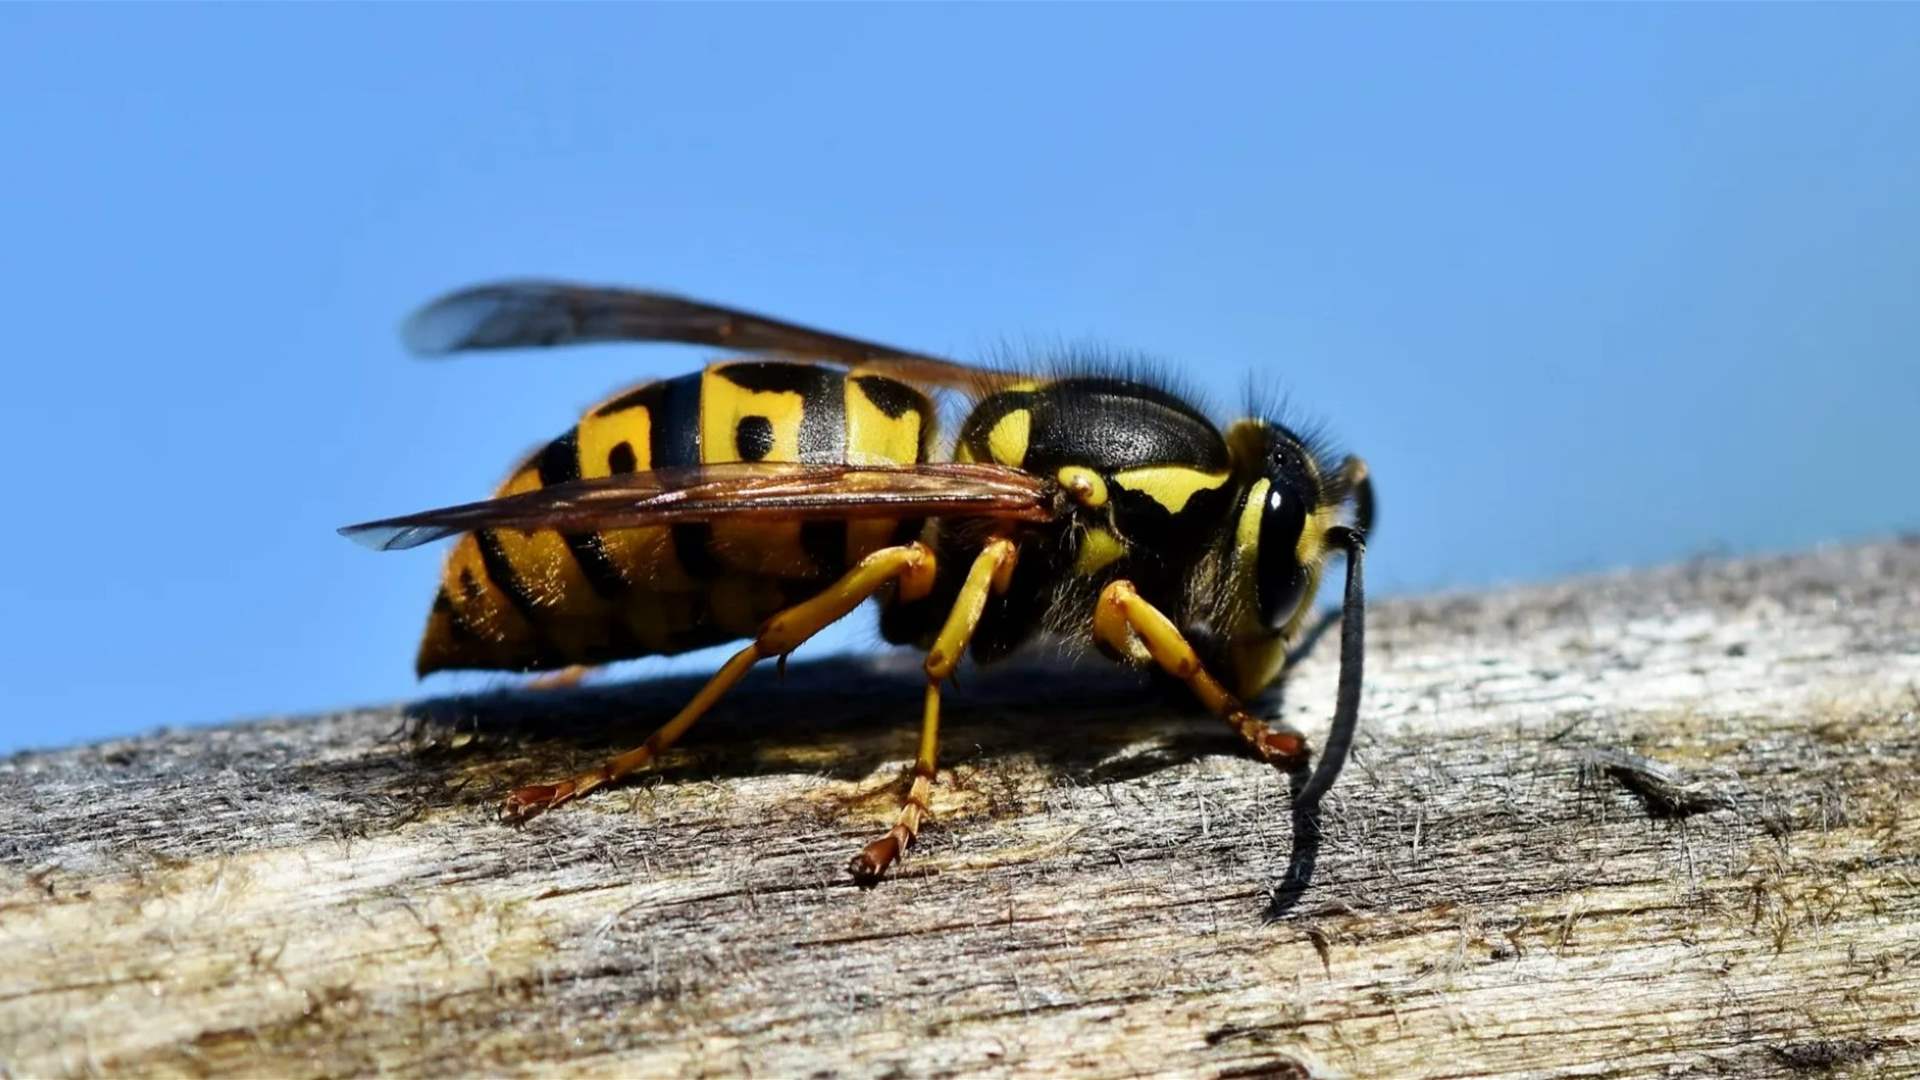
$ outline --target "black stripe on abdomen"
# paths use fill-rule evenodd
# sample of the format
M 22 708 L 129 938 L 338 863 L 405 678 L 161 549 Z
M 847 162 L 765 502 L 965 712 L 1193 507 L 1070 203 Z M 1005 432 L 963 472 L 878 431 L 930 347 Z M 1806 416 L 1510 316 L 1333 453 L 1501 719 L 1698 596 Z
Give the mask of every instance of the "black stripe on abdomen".
M 554 652 L 539 614 L 541 608 L 512 565 L 494 530 L 485 529 L 473 533 L 481 560 L 483 572 L 495 587 L 501 591 L 528 625 L 535 647 L 530 666 L 545 666 Z
M 654 469 L 697 465 L 701 463 L 700 446 L 701 424 L 700 407 L 702 374 L 695 373 L 652 384 L 658 396 L 650 402 L 650 467 Z M 711 551 L 711 529 L 705 522 L 673 524 L 670 529 L 675 556 L 681 567 L 689 576 L 700 579 L 713 579 L 725 571 Z
M 597 531 L 583 534 L 568 534 L 562 538 L 590 586 L 599 597 L 610 600 L 620 597 L 628 587 L 628 582 L 606 550 L 603 538 Z
M 484 640 L 472 627 L 461 608 L 454 603 L 443 586 L 436 594 L 432 607 L 433 611 L 445 615 L 448 621 L 450 639 L 459 644 L 467 645 Z M 470 574 L 463 583 L 471 582 Z
M 803 407 L 798 442 L 798 455 L 801 461 L 812 463 L 837 463 L 847 460 L 847 427 L 844 383 L 845 375 L 837 371 L 819 367 L 806 367 L 811 376 L 803 390 Z M 837 578 L 846 570 L 848 527 L 845 521 L 822 520 L 803 523 L 800 532 L 800 546 L 823 576 Z
M 773 361 L 732 363 L 715 370 L 718 376 L 750 392 L 796 393 L 801 397 L 800 421 L 796 439 L 797 459 L 805 463 L 842 463 L 848 458 L 844 372 L 818 365 Z M 822 576 L 837 577 L 846 569 L 847 524 L 843 521 L 811 521 L 800 526 L 800 547 Z M 756 461 L 743 451 L 741 458 Z
M 562 534 L 562 539 L 588 584 L 600 598 L 614 599 L 627 589 L 627 581 L 606 552 L 602 538 L 598 532 Z M 542 488 L 578 480 L 582 474 L 578 442 L 578 428 L 550 442 L 536 461 Z

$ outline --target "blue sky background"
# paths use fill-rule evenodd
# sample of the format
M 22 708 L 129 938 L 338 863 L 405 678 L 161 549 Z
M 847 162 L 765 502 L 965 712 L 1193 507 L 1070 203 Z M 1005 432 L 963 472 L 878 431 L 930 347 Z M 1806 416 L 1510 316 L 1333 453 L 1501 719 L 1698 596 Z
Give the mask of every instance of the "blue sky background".
M 694 349 L 611 347 L 421 364 L 401 353 L 394 331 L 408 309 L 448 287 L 501 276 L 545 275 L 668 287 L 930 350 L 978 357 L 1000 342 L 1095 338 L 1163 356 L 1229 410 L 1255 372 L 1373 461 L 1384 507 L 1370 578 L 1400 593 L 1879 535 L 1920 525 L 1913 428 L 1920 387 L 1920 7 L 1474 7 L 32 7 L 0 6 L 0 291 L 9 336 L 0 435 L 15 470 L 0 540 L 0 748 L 57 744 L 139 729 L 400 698 L 415 692 L 409 666 L 441 551 L 374 555 L 333 535 L 339 524 L 484 495 L 513 459 L 613 386 L 697 365 Z

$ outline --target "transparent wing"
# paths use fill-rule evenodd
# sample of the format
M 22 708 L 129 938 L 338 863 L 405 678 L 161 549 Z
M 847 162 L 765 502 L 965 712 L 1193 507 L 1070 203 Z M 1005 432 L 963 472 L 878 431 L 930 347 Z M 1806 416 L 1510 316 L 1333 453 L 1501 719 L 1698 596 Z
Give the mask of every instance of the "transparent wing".
M 556 484 L 533 491 L 349 526 L 338 531 L 359 543 L 378 550 L 402 550 L 481 528 L 550 529 L 568 533 L 639 527 L 686 521 L 745 520 L 800 520 L 956 516 L 1040 522 L 1054 518 L 1055 495 L 1049 482 L 1019 470 L 985 464 L 933 464 L 882 466 L 756 462 L 720 464 L 664 469 Z
M 435 300 L 409 318 L 401 331 L 406 346 L 424 356 L 441 356 L 464 351 L 620 341 L 670 342 L 716 346 L 738 351 L 778 353 L 873 367 L 908 381 L 967 389 L 1009 380 L 1012 376 L 890 346 L 822 331 L 742 310 L 659 292 L 529 280 L 486 284 L 457 291 Z

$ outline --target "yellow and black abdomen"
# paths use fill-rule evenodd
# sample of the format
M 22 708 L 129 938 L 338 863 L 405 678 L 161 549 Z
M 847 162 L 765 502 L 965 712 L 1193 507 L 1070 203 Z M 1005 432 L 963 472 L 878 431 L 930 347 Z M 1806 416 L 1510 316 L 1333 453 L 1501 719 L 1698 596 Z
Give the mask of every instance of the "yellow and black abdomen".
M 860 557 L 920 528 L 919 522 L 867 521 L 707 525 L 699 523 L 564 536 L 552 531 L 486 530 L 461 537 L 447 559 L 416 665 L 420 674 L 455 668 L 534 670 L 680 652 L 753 634 L 763 619 L 835 578 Z M 714 365 L 699 373 L 642 385 L 594 407 L 577 425 L 523 462 L 496 494 L 515 494 L 562 482 L 675 466 L 750 461 L 877 464 L 925 462 L 931 444 L 934 411 L 924 393 L 880 375 L 801 363 L 744 361 Z

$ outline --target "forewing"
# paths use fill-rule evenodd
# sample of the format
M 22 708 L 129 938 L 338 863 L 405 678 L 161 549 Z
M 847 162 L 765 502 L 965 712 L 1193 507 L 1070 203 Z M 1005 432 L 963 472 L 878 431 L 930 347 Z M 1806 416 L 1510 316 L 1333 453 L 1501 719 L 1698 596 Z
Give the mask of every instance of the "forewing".
M 1040 522 L 1054 517 L 1054 493 L 1044 480 L 1019 470 L 984 464 L 935 464 L 876 466 L 760 462 L 719 464 L 657 470 L 555 484 L 538 490 L 345 527 L 340 533 L 377 551 L 405 549 L 478 529 L 554 530 L 573 533 L 698 521 L 856 519 L 949 516 Z
M 1007 380 L 1010 376 L 886 345 L 826 332 L 754 313 L 659 292 L 542 281 L 513 281 L 471 287 L 446 295 L 416 312 L 402 327 L 403 341 L 416 353 L 434 357 L 469 350 L 516 348 L 599 342 L 670 342 L 716 346 L 736 351 L 777 353 L 873 367 L 910 381 L 968 389 Z

